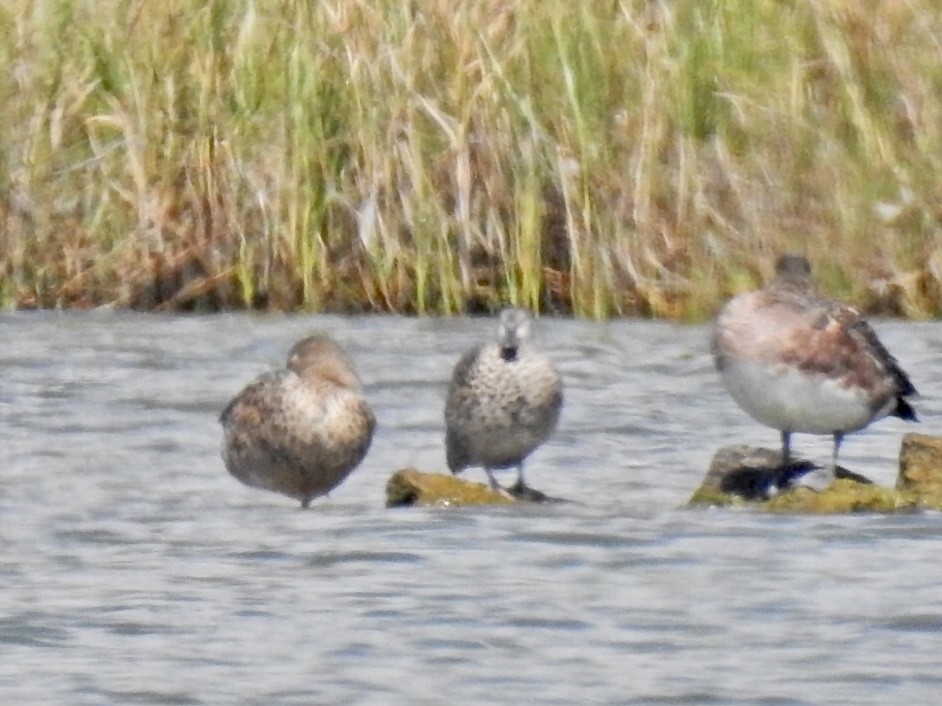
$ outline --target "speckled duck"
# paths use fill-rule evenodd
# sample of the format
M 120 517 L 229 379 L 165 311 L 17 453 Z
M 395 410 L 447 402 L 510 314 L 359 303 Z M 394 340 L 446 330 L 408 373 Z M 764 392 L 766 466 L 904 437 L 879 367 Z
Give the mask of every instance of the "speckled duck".
M 500 488 L 493 474 L 494 470 L 516 468 L 518 472 L 515 490 L 527 489 L 522 471 L 525 458 L 552 434 L 557 424 L 563 400 L 563 389 L 560 377 L 551 362 L 534 348 L 531 342 L 533 322 L 528 311 L 510 307 L 499 314 L 496 342 L 475 347 L 463 355 L 454 369 L 445 408 L 447 464 L 455 475 L 468 467 L 483 466 L 492 488 Z

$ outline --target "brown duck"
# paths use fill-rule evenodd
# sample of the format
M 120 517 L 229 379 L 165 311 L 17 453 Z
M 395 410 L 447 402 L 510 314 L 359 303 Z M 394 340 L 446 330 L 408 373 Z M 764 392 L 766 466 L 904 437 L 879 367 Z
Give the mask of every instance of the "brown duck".
M 341 483 L 362 460 L 368 450 L 375 427 L 375 418 L 363 396 L 361 384 L 350 359 L 335 342 L 325 335 L 314 335 L 297 342 L 289 352 L 286 369 L 262 375 L 244 389 L 226 406 L 220 417 L 224 432 L 223 459 L 229 472 L 246 485 L 295 497 L 305 509 L 314 498 L 326 494 Z
M 783 255 L 777 260 L 774 279 L 764 289 L 743 293 L 730 300 L 719 312 L 713 329 L 712 344 L 714 359 L 722 381 L 734 400 L 754 419 L 781 432 L 783 465 L 790 463 L 790 440 L 793 433 L 827 434 L 833 437 L 832 463 L 820 480 L 823 488 L 835 477 L 839 449 L 845 434 L 856 431 L 887 415 L 915 421 L 917 415 L 906 398 L 917 393 L 912 382 L 857 309 L 818 296 L 815 292 L 809 261 L 801 255 Z

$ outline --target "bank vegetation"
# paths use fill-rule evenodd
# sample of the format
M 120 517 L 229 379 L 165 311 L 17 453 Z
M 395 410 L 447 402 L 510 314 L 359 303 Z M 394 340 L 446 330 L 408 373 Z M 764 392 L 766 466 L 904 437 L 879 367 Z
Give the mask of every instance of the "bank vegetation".
M 942 312 L 942 13 L 934 0 L 464 0 L 7 0 L 0 9 L 0 304 L 6 308 L 115 306 L 155 310 L 273 309 L 315 311 L 387 311 L 426 314 L 491 310 L 507 302 L 590 317 L 637 315 L 696 320 L 710 315 L 728 294 L 764 280 L 776 252 L 791 250 L 809 253 L 825 292 L 881 313 L 925 318 Z

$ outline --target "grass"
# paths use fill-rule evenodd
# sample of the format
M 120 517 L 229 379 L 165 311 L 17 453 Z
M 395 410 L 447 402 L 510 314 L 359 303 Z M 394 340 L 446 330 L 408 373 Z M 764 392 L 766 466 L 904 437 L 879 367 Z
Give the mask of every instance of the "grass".
M 678 0 L 674 1 L 444 0 L 210 0 L 196 5 L 182 0 L 10 0 L 0 8 L 0 183 L 0 305 L 8 308 L 109 306 L 178 310 L 242 308 L 441 313 L 490 310 L 509 302 L 590 317 L 640 315 L 695 320 L 709 316 L 729 294 L 762 281 L 778 251 L 808 252 L 825 292 L 882 313 L 924 318 L 942 313 L 942 20 L 933 0 Z

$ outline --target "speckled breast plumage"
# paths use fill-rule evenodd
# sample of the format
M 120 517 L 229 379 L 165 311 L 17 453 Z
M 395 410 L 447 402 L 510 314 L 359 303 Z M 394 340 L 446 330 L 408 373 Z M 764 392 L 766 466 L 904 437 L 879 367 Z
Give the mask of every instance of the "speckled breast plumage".
M 551 435 L 557 423 L 562 403 L 562 383 L 555 369 L 546 357 L 532 350 L 521 350 L 515 359 L 507 361 L 502 357 L 499 346 L 491 344 L 470 351 L 458 362 L 451 382 L 445 411 L 446 425 L 446 451 L 450 470 L 457 471 L 476 464 L 492 468 L 502 468 L 517 465 L 538 446 Z

